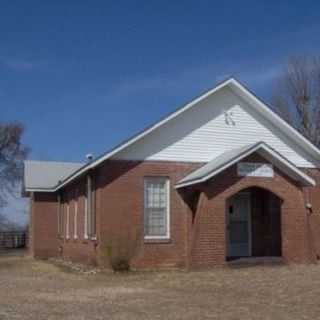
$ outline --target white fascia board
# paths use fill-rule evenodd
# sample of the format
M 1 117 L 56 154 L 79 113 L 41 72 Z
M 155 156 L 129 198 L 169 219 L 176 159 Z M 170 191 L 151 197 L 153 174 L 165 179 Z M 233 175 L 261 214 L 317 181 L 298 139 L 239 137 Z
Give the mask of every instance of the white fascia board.
M 198 179 L 192 180 L 188 182 L 174 185 L 176 189 L 196 184 L 200 183 L 205 182 L 216 175 L 230 167 L 235 164 L 239 161 L 248 156 L 254 152 L 262 146 L 260 144 L 242 154 L 230 161 L 224 165 L 213 171 L 209 174 L 203 177 Z
M 55 188 L 54 191 L 56 191 L 64 186 L 77 177 L 81 175 L 87 171 L 95 167 L 106 160 L 110 158 L 116 154 L 144 137 L 169 121 L 175 118 L 182 113 L 191 108 L 198 103 L 212 94 L 231 83 L 233 79 L 231 78 L 221 83 L 212 89 L 201 95 L 197 98 L 193 100 L 164 119 L 158 122 L 146 130 L 129 140 L 125 143 L 116 148 L 100 158 L 99 158 L 72 175 L 66 180 Z
M 300 146 L 320 158 L 320 150 L 316 147 L 295 129 L 286 122 L 266 105 L 256 97 L 247 89 L 236 80 L 233 77 L 227 80 L 222 82 L 212 89 L 201 95 L 165 118 L 127 141 L 84 167 L 70 176 L 60 184 L 53 188 L 53 193 L 63 187 L 76 178 L 80 176 L 89 170 L 97 166 L 101 163 L 128 147 L 163 125 L 181 114 L 224 87 L 229 86 L 234 90 L 238 89 L 241 93 L 253 102 L 250 104 L 257 106 L 256 110 L 261 113 L 265 113 L 266 117 L 270 120 L 276 123 L 276 125 L 282 127 L 292 139 L 292 134 L 296 139 Z
M 262 149 L 264 150 L 274 158 L 276 159 L 295 173 L 309 186 L 315 186 L 316 184 L 315 180 L 310 177 L 300 170 L 297 167 L 281 156 L 276 152 L 270 148 L 264 143 L 261 143 L 245 152 L 219 168 L 213 171 L 209 174 L 201 178 L 193 180 L 183 183 L 174 185 L 176 189 L 200 183 L 206 182 L 207 181 L 221 172 L 225 170 L 243 159 L 253 153 Z
M 261 146 L 261 148 L 265 150 L 268 153 L 274 158 L 276 159 L 286 167 L 287 167 L 299 176 L 306 184 L 311 186 L 315 186 L 316 184 L 315 180 L 310 177 L 299 169 L 293 164 L 291 162 L 284 158 L 276 152 L 265 145 Z
M 42 188 L 25 188 L 25 192 L 50 192 L 48 193 L 53 192 L 57 191 L 56 190 L 56 188 L 44 188 L 46 189 Z
M 274 122 L 275 126 L 280 126 L 289 137 L 293 139 L 292 134 L 294 137 L 296 142 L 305 150 L 310 153 L 310 152 L 320 158 L 320 149 L 318 148 L 306 138 L 298 131 L 284 120 L 275 112 L 245 87 L 235 79 L 230 79 L 230 83 L 242 93 L 242 95 L 246 96 L 251 102 L 252 106 L 257 106 L 255 109 L 259 112 L 265 115 L 269 121 Z

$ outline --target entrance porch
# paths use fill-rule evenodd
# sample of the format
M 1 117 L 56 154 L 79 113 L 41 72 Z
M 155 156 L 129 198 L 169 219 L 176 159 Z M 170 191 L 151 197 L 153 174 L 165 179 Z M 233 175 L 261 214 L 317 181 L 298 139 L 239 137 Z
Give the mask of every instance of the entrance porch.
M 314 261 L 315 257 L 309 241 L 308 213 L 306 207 L 307 200 L 304 193 L 305 188 L 315 185 L 315 181 L 301 170 L 294 166 L 290 162 L 264 143 L 260 143 L 255 145 L 229 151 L 217 157 L 210 162 L 191 173 L 180 181 L 176 185 L 192 212 L 192 219 L 190 219 L 188 245 L 188 259 L 187 264 L 193 267 L 209 267 L 215 265 L 221 265 L 240 258 L 279 257 L 285 262 L 300 263 Z

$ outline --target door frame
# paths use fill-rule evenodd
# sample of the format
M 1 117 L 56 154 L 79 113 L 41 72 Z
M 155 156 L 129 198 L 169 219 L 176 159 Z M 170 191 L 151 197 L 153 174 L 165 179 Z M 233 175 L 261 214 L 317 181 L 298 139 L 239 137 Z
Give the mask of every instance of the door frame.
M 229 233 L 229 207 L 230 199 L 240 194 L 246 196 L 248 201 L 248 257 L 252 257 L 252 218 L 251 197 L 251 192 L 249 191 L 240 191 L 227 199 L 226 201 L 225 214 L 225 222 L 226 246 L 226 258 L 231 258 L 233 257 L 229 255 L 230 248 Z

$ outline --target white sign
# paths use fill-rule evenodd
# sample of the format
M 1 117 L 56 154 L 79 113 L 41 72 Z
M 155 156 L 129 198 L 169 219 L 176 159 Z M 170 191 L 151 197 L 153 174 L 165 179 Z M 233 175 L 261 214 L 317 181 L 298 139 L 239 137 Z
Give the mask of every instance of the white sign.
M 259 163 L 241 162 L 237 164 L 237 172 L 239 176 L 260 177 L 267 177 L 271 178 L 274 177 L 274 172 L 273 167 L 271 164 Z

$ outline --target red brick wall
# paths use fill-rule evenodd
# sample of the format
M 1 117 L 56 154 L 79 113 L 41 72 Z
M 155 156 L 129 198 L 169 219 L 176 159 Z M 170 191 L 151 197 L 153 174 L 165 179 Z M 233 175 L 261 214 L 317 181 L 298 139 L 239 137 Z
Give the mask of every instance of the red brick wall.
M 66 226 L 67 214 L 67 205 L 69 205 L 69 238 L 67 238 L 67 230 L 64 230 L 63 236 L 60 237 L 59 244 L 61 248 L 61 254 L 64 258 L 73 260 L 73 261 L 91 264 L 96 264 L 96 251 L 97 241 L 95 240 L 85 238 L 85 178 L 83 178 L 68 186 L 63 190 L 62 197 L 62 206 L 64 221 L 64 226 Z M 75 202 L 77 202 L 78 208 L 76 224 L 77 222 L 77 231 L 75 234 Z
M 174 185 L 185 175 L 201 165 L 199 164 L 174 163 L 166 162 L 146 162 L 122 161 L 108 161 L 97 171 L 99 194 L 97 203 L 100 211 L 99 217 L 100 221 L 99 228 L 99 244 L 100 254 L 99 258 L 101 263 L 107 264 L 107 248 L 134 252 L 133 265 L 137 267 L 151 268 L 158 267 L 174 267 L 186 265 L 187 255 L 188 220 L 190 216 L 190 211 L 187 205 L 175 190 Z M 144 241 L 143 236 L 144 177 L 150 176 L 164 176 L 170 178 L 170 229 L 171 237 L 169 241 Z M 129 248 L 117 248 L 120 242 L 126 242 L 130 243 Z
M 274 178 L 240 177 L 237 176 L 236 166 L 233 166 L 201 186 L 198 187 L 201 192 L 199 207 L 197 211 L 195 221 L 192 227 L 192 232 L 190 248 L 191 265 L 197 267 L 208 267 L 217 264 L 224 264 L 226 253 L 225 215 L 226 209 L 226 200 L 233 195 L 242 190 L 252 187 L 259 187 L 271 191 L 283 200 L 281 215 L 282 254 L 286 262 L 300 263 L 314 261 L 314 255 L 311 249 L 309 238 L 309 230 L 303 190 L 294 182 L 276 169 Z M 242 161 L 269 162 L 257 155 L 253 155 Z
M 51 193 L 35 193 L 31 200 L 30 215 L 30 234 L 31 240 L 29 244 L 29 248 L 30 252 L 34 257 L 44 259 L 57 256 L 59 252 L 59 245 L 57 235 L 57 208 L 56 195 Z
M 46 258 L 60 256 L 78 262 L 96 264 L 96 251 L 97 241 L 84 238 L 84 180 L 82 179 L 69 186 L 62 191 L 62 205 L 64 224 L 64 229 L 60 237 L 58 234 L 58 214 L 57 195 L 49 193 L 36 193 L 31 200 L 31 207 L 30 232 L 31 238 L 29 243 L 30 247 L 30 252 L 34 257 L 46 259 Z M 75 201 L 78 201 L 77 238 L 74 237 L 74 227 Z M 66 237 L 67 204 L 69 204 L 69 216 L 70 220 L 69 229 L 69 238 Z
M 174 188 L 174 184 L 187 174 L 201 165 L 188 163 L 120 161 L 113 160 L 106 162 L 92 173 L 96 180 L 96 190 L 97 240 L 84 239 L 84 179 L 76 181 L 65 189 L 63 193 L 64 202 L 68 201 L 70 206 L 70 239 L 59 239 L 57 232 L 57 209 L 53 197 L 47 201 L 40 200 L 43 196 L 36 196 L 33 206 L 32 235 L 34 239 L 34 251 L 36 256 L 45 256 L 56 255 L 60 246 L 62 256 L 78 261 L 108 265 L 108 252 L 119 250 L 132 256 L 132 262 L 135 267 L 143 268 L 188 266 L 193 267 L 206 267 L 225 263 L 225 202 L 232 195 L 246 188 L 255 186 L 269 190 L 284 200 L 281 214 L 282 250 L 285 260 L 289 262 L 304 262 L 312 260 L 320 242 L 320 237 L 311 241 L 310 234 L 315 235 L 319 229 L 315 222 L 319 218 L 315 215 L 310 218 L 305 208 L 305 190 L 303 190 L 292 181 L 277 170 L 273 179 L 247 177 L 243 178 L 237 177 L 235 165 L 203 185 L 177 192 Z M 143 184 L 145 176 L 167 176 L 170 180 L 170 222 L 171 236 L 170 241 L 143 241 Z M 74 202 L 78 197 L 78 239 L 73 239 Z M 313 198 L 314 210 L 320 210 L 320 201 L 317 196 L 319 189 L 307 189 Z M 260 157 L 253 156 L 246 160 L 267 162 Z M 79 195 L 75 196 L 74 188 L 79 188 Z
M 311 248 L 317 257 L 317 259 L 320 259 L 320 169 L 307 169 L 305 172 L 316 180 L 317 185 L 316 187 L 304 188 L 304 192 L 306 201 L 312 204 L 312 210 L 307 210 L 308 216 L 309 240 L 311 244 Z

